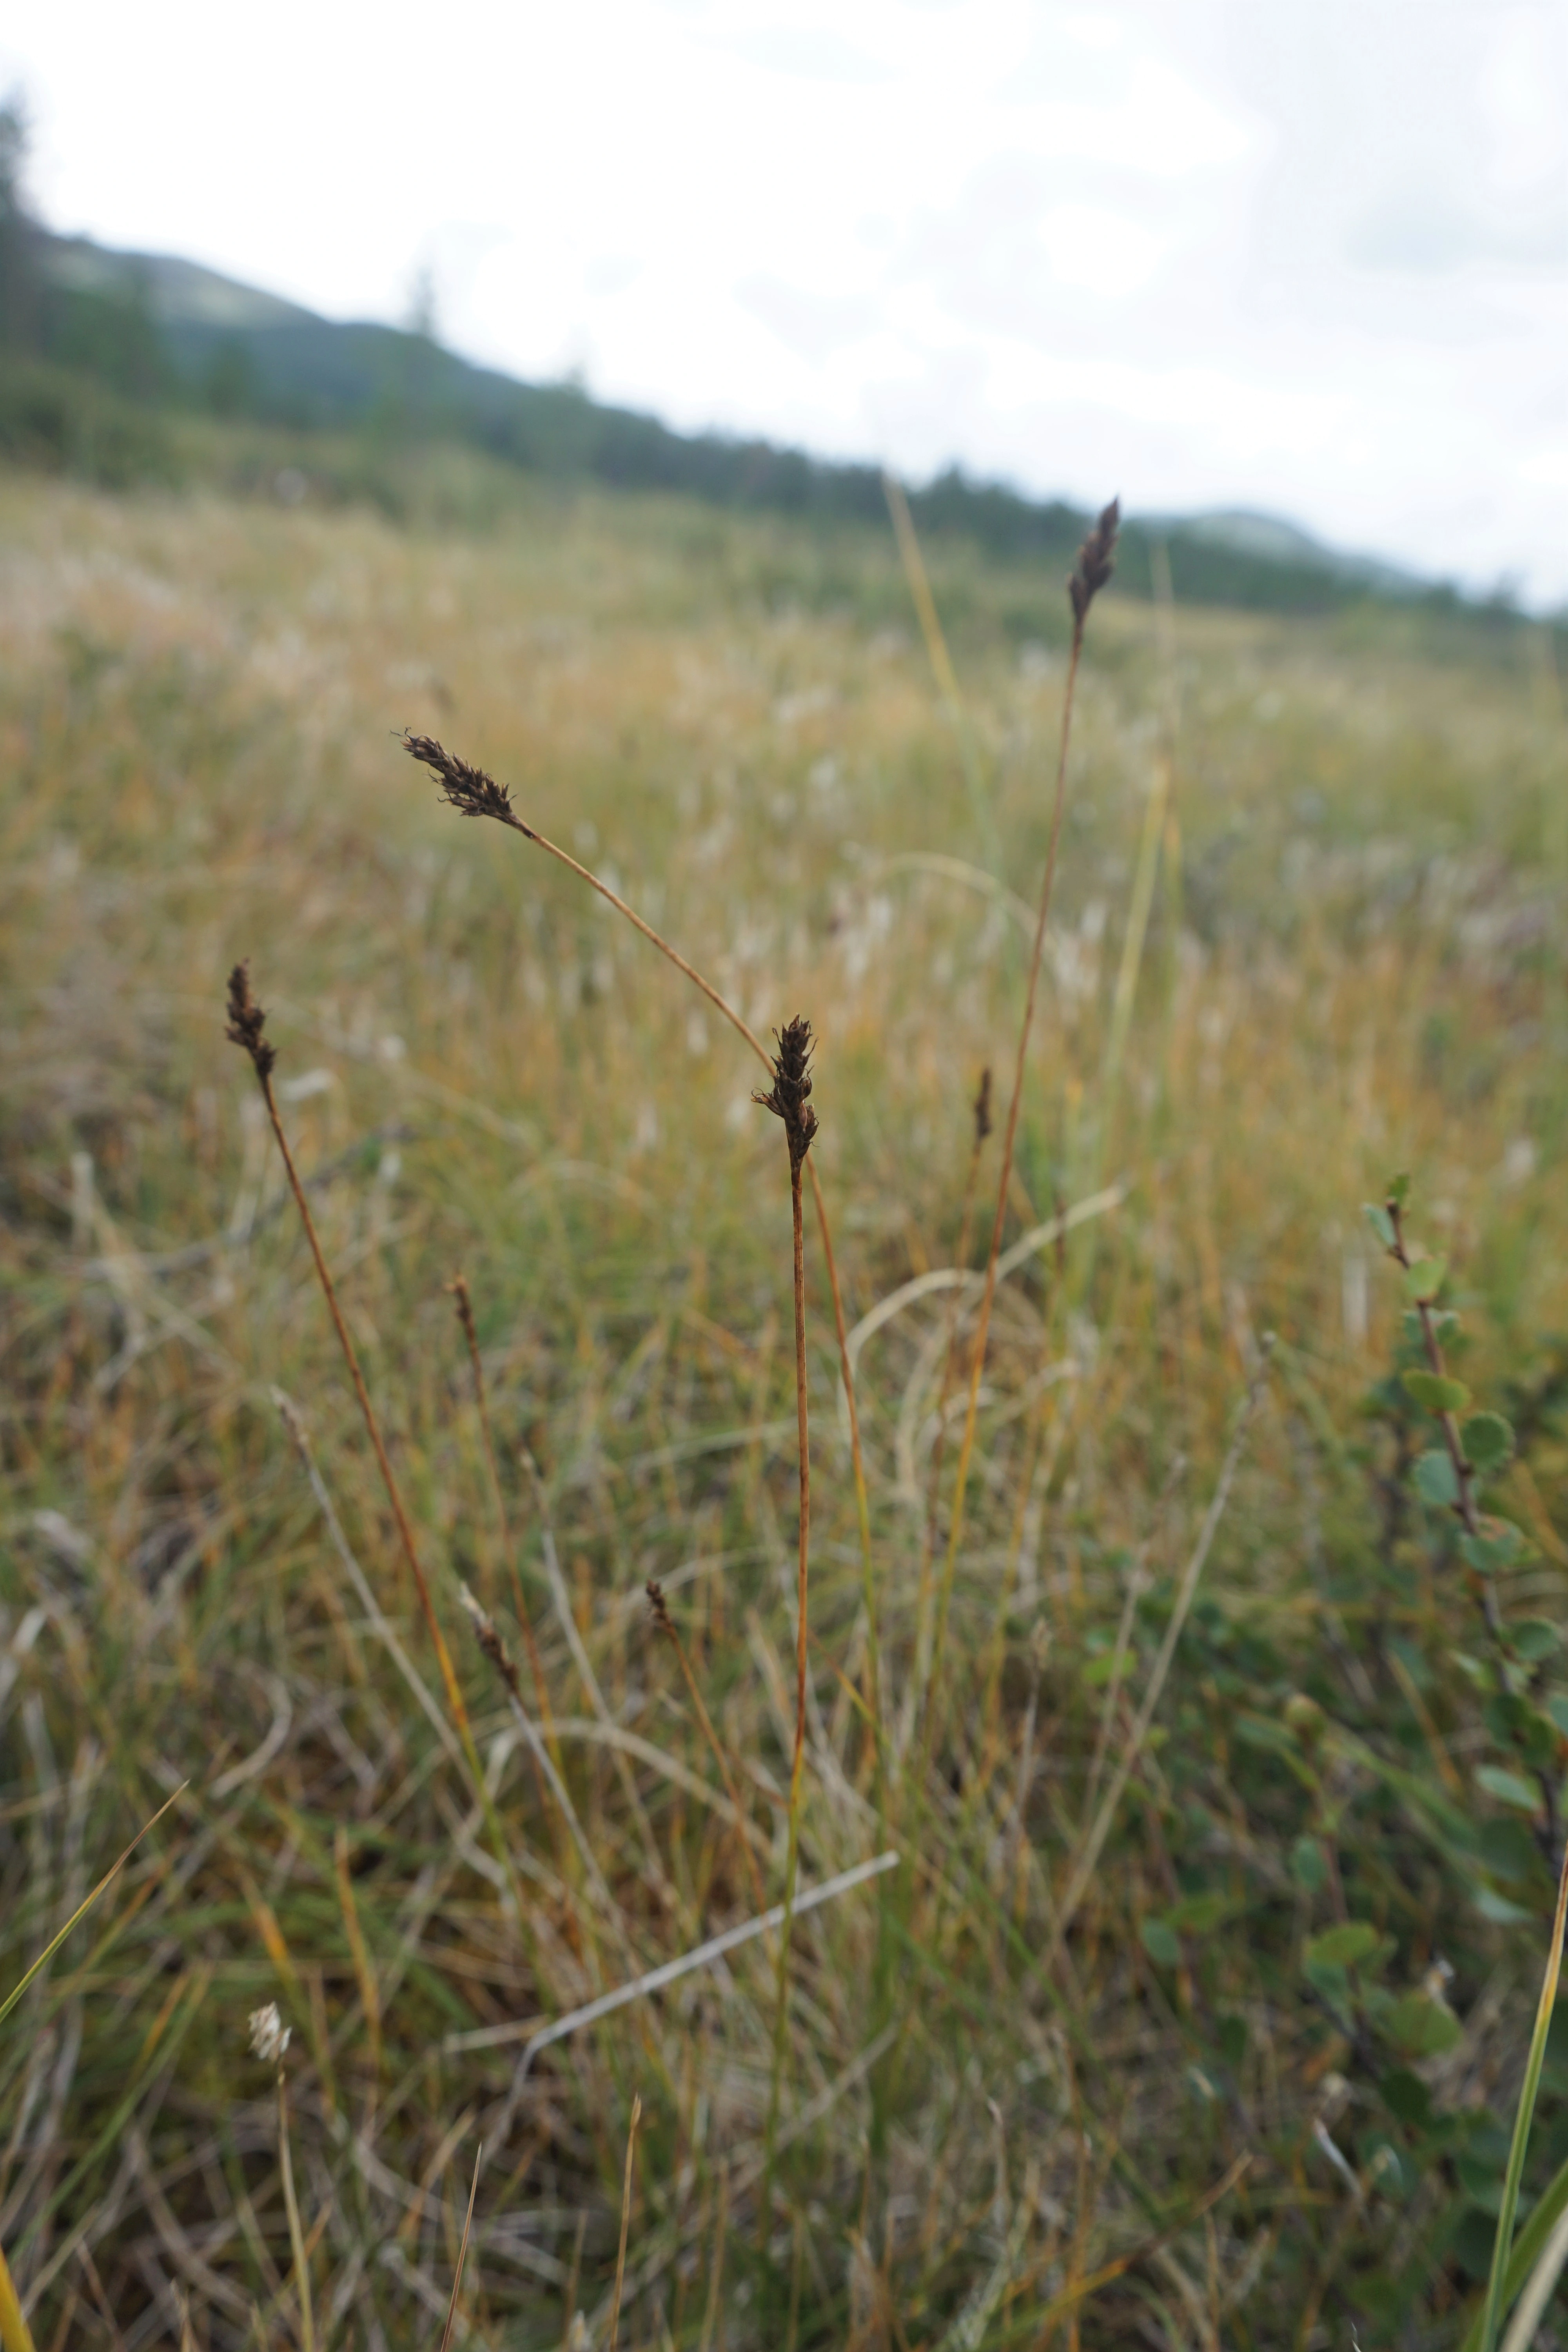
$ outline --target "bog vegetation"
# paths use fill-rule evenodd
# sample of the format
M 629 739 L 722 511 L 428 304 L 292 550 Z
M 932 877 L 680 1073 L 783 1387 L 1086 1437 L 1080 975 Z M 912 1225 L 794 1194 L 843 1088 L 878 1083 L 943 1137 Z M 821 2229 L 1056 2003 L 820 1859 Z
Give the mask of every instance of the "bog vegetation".
M 1042 978 L 1003 1189 L 1016 1047 L 1048 850 L 1071 623 L 1059 572 L 939 548 L 924 639 L 892 534 L 545 488 L 468 451 L 412 472 L 405 527 L 368 507 L 0 478 L 0 2002 L 160 1806 L 167 1809 L 0 2022 L 0 2338 L 8 2346 L 902 2347 L 1454 2347 L 1477 2341 L 1503 2214 L 1493 2341 L 1522 2345 L 1564 2252 L 1568 2051 L 1537 2017 L 1563 1847 L 1568 1509 L 1563 704 L 1544 633 L 1392 607 L 1287 619 L 1102 594 L 1084 645 Z M 436 524 L 416 492 L 437 478 L 486 528 Z M 809 1542 L 802 1535 L 797 1360 L 810 1429 Z M 781 1057 L 773 1085 L 716 999 Z M 695 966 L 705 994 L 604 893 Z M 842 1343 L 813 1182 L 833 1234 Z

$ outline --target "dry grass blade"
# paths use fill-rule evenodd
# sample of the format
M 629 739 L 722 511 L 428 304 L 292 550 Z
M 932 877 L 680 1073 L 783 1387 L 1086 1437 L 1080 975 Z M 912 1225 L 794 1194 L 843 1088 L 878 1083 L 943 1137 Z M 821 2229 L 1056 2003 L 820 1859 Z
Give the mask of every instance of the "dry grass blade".
M 33 1980 L 82 1918 L 100 1899 L 141 1842 L 184 1792 L 189 1784 L 183 1780 L 154 1815 L 151 1817 L 57 1934 L 53 1937 L 0 2006 L 0 2021 L 4 2021 Z
M 657 1580 L 648 1580 L 646 1588 L 655 1627 L 673 1646 L 691 1705 L 719 1769 L 732 1809 L 743 1823 L 747 1816 L 729 1758 L 719 1738 L 676 1624 L 669 1612 L 663 1591 Z M 740 1839 L 759 1911 L 763 1907 L 763 1892 L 759 1864 L 750 1839 L 742 1833 Z
M 483 2142 L 478 2147 L 462 2234 L 454 2275 L 450 2301 L 438 2352 L 448 2352 L 457 2319 L 463 2271 L 470 2232 L 479 2180 L 483 2157 Z
M 1125 2253 L 1108 2262 L 1085 2277 L 1079 2278 L 1050 2302 L 1041 2315 L 1047 2339 L 1058 2319 L 1070 2314 L 1089 2296 L 1168 2245 L 1226 2198 L 1254 2162 L 1250 2150 L 1235 2159 L 1222 2177 L 1180 2218 Z
M 449 1284 L 471 1365 L 489 1482 L 512 1589 L 514 1612 L 527 1648 L 545 1739 L 553 1739 L 549 1695 L 531 1618 L 524 1600 L 495 1446 L 488 1392 L 468 1284 L 460 1273 Z
M 901 562 L 937 688 L 954 734 L 973 816 L 983 838 L 987 856 L 995 858 L 998 849 L 994 821 L 984 790 L 973 733 L 969 722 L 905 491 L 896 476 L 885 469 L 882 477 L 885 496 Z
M 0 2345 L 5 2352 L 36 2352 L 34 2340 L 22 2309 L 4 2252 L 0 2248 Z
M 535 2057 L 545 2048 L 638 1999 L 647 1997 L 694 1970 L 709 1965 L 783 1925 L 787 1912 L 783 1903 L 712 1937 L 681 1956 L 570 2012 L 529 2035 L 519 2063 L 518 2080 L 524 2079 Z M 898 1865 L 901 1856 L 890 1849 L 796 1896 L 793 1914 L 797 1918 Z M 495 2047 L 522 2038 L 527 2028 L 508 2023 L 448 2037 L 447 2047 L 455 2050 Z
M 956 1367 L 956 1342 L 963 1285 L 958 1284 L 950 1303 L 941 1381 L 935 1411 L 935 1431 L 928 1475 L 927 1501 L 915 1615 L 921 1646 L 929 1643 L 928 1613 L 938 1527 L 942 1471 L 945 1448 L 947 1410 Z M 984 1146 L 992 1131 L 991 1104 L 992 1073 L 988 1065 L 983 1070 L 972 1110 L 973 1134 L 966 1169 L 954 1265 L 961 1273 L 967 1273 L 976 1187 Z M 917 1672 L 923 1675 L 924 1658 L 917 1654 Z
M 0 466 L 7 558 L 26 593 L 0 598 L 0 1998 L 112 1864 L 148 1793 L 162 1821 L 0 2024 L 0 2240 L 35 2352 L 300 2341 L 300 2257 L 320 2352 L 373 2337 L 605 2351 L 626 2128 L 641 2084 L 619 2319 L 626 2346 L 1056 2347 L 1145 2336 L 1280 2351 L 1349 2313 L 1397 2309 L 1411 2342 L 1476 2341 L 1557 1854 L 1555 1727 L 1568 1722 L 1568 1020 L 1555 922 L 1568 869 L 1561 715 L 1534 710 L 1525 648 L 1568 632 L 1346 590 L 1337 611 L 1198 609 L 1233 558 L 1180 533 L 1191 760 L 1173 782 L 1139 526 L 1129 594 L 1095 596 L 994 1295 L 955 1584 L 935 1636 L 1025 987 L 1047 865 L 1070 641 L 1109 551 L 1087 549 L 1077 597 L 1040 611 L 1042 509 L 1010 554 L 927 527 L 947 493 L 909 499 L 996 831 L 992 876 L 879 498 L 825 535 L 815 492 L 795 520 L 502 478 L 488 455 L 376 446 L 375 481 L 428 455 L 436 527 L 397 530 L 368 501 L 351 436 L 305 516 L 275 499 L 108 497 Z M 828 1196 L 804 1258 L 812 1382 L 806 1734 L 792 1909 L 785 1849 L 799 1717 L 793 1284 L 772 1131 L 742 1107 L 773 1045 L 762 1007 L 811 1003 L 829 1129 L 799 1170 Z M 529 1912 L 521 1932 L 265 1105 L 266 1066 Z M 1568 2204 L 1568 2087 L 1543 2067 L 1493 2347 L 1534 2326 Z M 1453 1271 L 1373 1277 L 1354 1218 L 1380 1133 L 1436 1181 L 1431 1218 Z M 237 999 L 243 1067 L 191 992 L 215 942 L 258 920 L 294 999 L 281 1024 Z M 516 786 L 441 754 L 447 808 L 380 746 L 388 690 L 458 711 Z M 288 2079 L 291 2231 L 270 2063 L 246 2094 L 224 2038 L 270 1990 L 314 2063 Z M 1256 1412 L 1206 1559 L 1192 1565 L 1255 1360 L 1257 1331 L 1293 1336 L 1286 1390 Z M 773 2166 L 766 2138 L 779 1944 L 793 1925 Z M 321 1475 L 279 1446 L 266 1385 L 306 1410 Z M 1058 1906 L 1131 1760 L 1049 1979 Z M 973 1080 L 994 1064 L 995 1129 L 970 1189 Z M 483 2136 L 487 2218 L 455 2205 L 462 2148 Z M 619 909 L 703 955 L 711 998 Z M 1378 1956 L 1348 1964 L 1344 2011 L 1311 1948 Z M 846 1864 L 878 1858 L 857 1889 L 805 1915 Z M 526 857 L 451 818 L 465 810 L 514 832 Z M 1244 2148 L 1275 2152 L 1204 2212 Z
M 636 2137 L 642 2112 L 640 2095 L 634 2095 L 626 2143 L 618 2249 L 608 2343 L 610 2352 L 616 2352 L 623 2293 L 630 2215 Z
M 611 1920 L 618 1920 L 620 1915 L 557 1767 L 522 1703 L 519 1675 L 492 1620 L 467 1586 L 458 1581 L 459 1601 L 473 1623 L 479 1645 L 502 1679 L 513 1716 L 567 1827 L 596 1897 Z
M 278 2078 L 278 2094 L 280 2174 L 300 2310 L 301 2352 L 315 2352 L 315 2332 L 308 2252 L 293 2175 L 285 2078 L 280 2069 Z

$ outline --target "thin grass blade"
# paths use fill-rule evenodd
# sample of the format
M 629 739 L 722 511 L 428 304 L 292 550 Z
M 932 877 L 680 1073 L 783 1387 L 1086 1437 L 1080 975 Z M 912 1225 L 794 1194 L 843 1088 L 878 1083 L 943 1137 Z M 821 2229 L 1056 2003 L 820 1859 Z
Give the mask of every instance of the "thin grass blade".
M 189 1784 L 184 1780 L 154 1815 L 151 1817 L 100 1880 L 38 1957 L 0 2006 L 0 2023 L 9 2014 L 33 1980 L 108 1887 L 141 1842 L 172 1807 Z

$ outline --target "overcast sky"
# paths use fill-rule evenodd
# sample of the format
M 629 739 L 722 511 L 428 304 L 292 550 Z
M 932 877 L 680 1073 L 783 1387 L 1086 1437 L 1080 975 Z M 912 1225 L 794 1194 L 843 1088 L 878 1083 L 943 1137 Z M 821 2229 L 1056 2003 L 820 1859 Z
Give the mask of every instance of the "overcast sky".
M 886 458 L 914 478 L 953 460 L 1029 488 L 1164 511 L 1244 505 L 1287 514 L 1334 541 L 1482 585 L 1510 575 L 1534 601 L 1568 601 L 1568 0 L 703 0 L 443 1 L 270 0 L 265 11 L 178 0 L 10 0 L 0 38 L 0 84 L 20 84 L 35 119 L 34 193 L 49 224 L 126 247 L 180 252 L 341 318 L 406 316 L 419 270 L 432 272 L 444 341 L 530 377 L 581 370 L 594 393 L 652 408 L 676 424 L 754 430 L 826 452 Z

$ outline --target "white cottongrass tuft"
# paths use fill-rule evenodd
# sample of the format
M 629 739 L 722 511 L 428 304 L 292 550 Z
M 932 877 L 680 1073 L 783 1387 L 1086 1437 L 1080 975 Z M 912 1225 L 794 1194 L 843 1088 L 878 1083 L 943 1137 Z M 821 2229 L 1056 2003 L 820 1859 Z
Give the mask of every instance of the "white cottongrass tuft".
M 270 2002 L 250 2013 L 248 2022 L 251 2051 L 257 2058 L 268 2064 L 280 2063 L 291 2037 L 291 2029 L 283 2026 L 277 2002 Z

